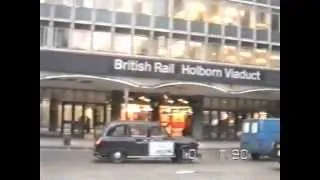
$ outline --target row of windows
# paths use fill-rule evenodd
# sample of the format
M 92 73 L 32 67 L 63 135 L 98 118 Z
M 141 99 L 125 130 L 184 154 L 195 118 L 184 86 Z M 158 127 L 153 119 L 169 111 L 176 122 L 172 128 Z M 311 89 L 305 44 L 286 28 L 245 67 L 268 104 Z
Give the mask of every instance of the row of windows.
M 208 1 L 204 0 L 130 0 L 115 0 L 111 1 L 101 0 L 76 0 L 75 7 L 80 7 L 101 9 L 105 9 L 111 11 L 123 12 L 150 15 L 171 17 L 175 19 L 182 19 L 192 21 L 201 21 L 216 24 L 221 24 L 239 26 L 252 29 L 260 29 L 276 31 L 280 32 L 280 12 L 273 12 L 271 8 L 265 8 L 237 3 L 230 3 L 229 1 L 215 0 Z M 72 6 L 74 0 L 56 0 L 55 4 L 68 6 Z
M 52 33 L 48 33 L 50 32 L 48 27 L 40 27 L 40 46 L 48 46 L 47 40 L 50 39 L 49 34 L 52 34 L 52 46 L 56 48 L 65 48 L 110 52 L 139 55 L 164 57 L 169 58 L 204 60 L 236 64 L 253 65 L 271 67 L 279 67 L 280 53 L 276 50 L 271 53 L 267 50 L 268 47 L 259 49 L 251 47 L 241 46 L 237 46 L 237 41 L 231 44 L 219 42 L 215 39 L 210 39 L 206 47 L 204 39 L 189 39 L 186 37 L 182 37 L 170 38 L 160 34 L 156 34 L 153 36 L 134 35 L 122 33 L 116 33 L 97 31 L 93 31 L 74 29 L 73 30 L 65 28 L 54 28 Z

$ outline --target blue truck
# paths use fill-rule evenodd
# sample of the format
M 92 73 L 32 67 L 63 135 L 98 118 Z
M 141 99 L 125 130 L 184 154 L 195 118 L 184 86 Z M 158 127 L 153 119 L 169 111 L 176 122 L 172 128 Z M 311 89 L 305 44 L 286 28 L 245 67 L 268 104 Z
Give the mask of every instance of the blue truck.
M 251 156 L 252 160 L 258 160 L 261 156 L 265 156 L 274 157 L 274 146 L 276 142 L 280 142 L 280 118 L 269 118 L 265 119 L 248 119 L 243 121 L 242 128 L 242 134 L 240 144 L 241 149 L 246 149 Z

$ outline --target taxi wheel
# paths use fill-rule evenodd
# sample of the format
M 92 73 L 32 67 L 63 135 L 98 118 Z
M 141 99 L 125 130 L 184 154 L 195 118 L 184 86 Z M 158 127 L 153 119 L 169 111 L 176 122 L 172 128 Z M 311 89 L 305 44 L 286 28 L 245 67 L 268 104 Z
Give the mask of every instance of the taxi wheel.
M 116 164 L 121 163 L 125 160 L 125 154 L 124 153 L 120 151 L 118 151 L 114 152 L 111 156 L 111 159 L 113 163 L 118 163 Z

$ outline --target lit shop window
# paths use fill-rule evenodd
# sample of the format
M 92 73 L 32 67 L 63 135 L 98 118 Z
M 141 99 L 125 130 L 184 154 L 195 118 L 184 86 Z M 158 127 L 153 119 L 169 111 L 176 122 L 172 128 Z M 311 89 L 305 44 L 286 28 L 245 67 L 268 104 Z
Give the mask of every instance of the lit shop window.
M 114 42 L 113 47 L 114 51 L 122 53 L 131 54 L 131 49 L 132 45 L 131 36 L 127 34 L 114 34 L 114 39 L 113 44 Z
M 135 0 L 114 0 L 114 7 L 115 9 L 113 10 L 121 12 L 126 12 L 133 13 L 134 11 Z
M 153 12 L 155 16 L 168 16 L 169 8 L 169 0 L 153 0 Z
M 210 61 L 219 61 L 219 53 L 220 45 L 215 43 L 208 43 L 207 50 L 207 59 Z
M 221 8 L 219 2 L 215 1 L 210 1 L 210 3 L 208 4 L 206 13 L 204 15 L 204 21 L 211 23 L 218 24 L 222 24 L 222 21 L 220 15 Z
M 139 36 L 134 36 L 133 43 L 134 51 L 133 53 L 137 55 L 148 55 L 149 43 L 149 41 L 147 37 Z
M 96 9 L 102 9 L 111 10 L 113 9 L 113 5 L 112 1 L 108 0 L 95 0 L 94 5 Z
M 255 65 L 261 66 L 265 66 L 268 65 L 269 58 L 269 54 L 267 50 L 265 49 L 255 49 L 253 52 L 254 60 L 253 60 Z
M 194 59 L 204 59 L 205 53 L 205 51 L 204 44 L 200 42 L 191 42 L 193 41 L 189 42 L 188 54 L 189 58 Z
M 91 35 L 90 31 L 86 30 L 76 30 L 76 29 L 72 31 L 72 35 L 71 40 L 72 40 L 70 46 L 71 48 L 75 49 L 90 50 L 91 42 Z
M 82 7 L 89 8 L 93 8 L 93 0 L 75 0 L 75 7 Z
M 170 56 L 174 58 L 185 58 L 186 50 L 186 43 L 188 43 L 184 40 L 172 40 L 170 44 L 169 51 L 170 49 Z
M 220 51 L 219 59 L 224 62 L 231 63 L 237 63 L 238 59 L 237 57 L 238 51 L 237 47 L 233 46 L 223 46 Z
M 257 9 L 256 12 L 256 22 L 255 27 L 256 29 L 267 30 L 270 23 L 269 24 L 270 20 L 270 14 L 260 9 Z
M 98 51 L 109 51 L 111 48 L 111 33 L 107 32 L 93 32 L 93 50 Z
M 203 19 L 203 15 L 206 11 L 206 8 L 203 0 L 175 0 L 174 3 L 174 8 L 173 17 L 179 19 L 183 19 L 193 21 L 197 20 L 201 20 Z
M 137 14 L 143 14 L 152 15 L 153 9 L 153 0 L 136 0 L 135 3 L 135 10 Z

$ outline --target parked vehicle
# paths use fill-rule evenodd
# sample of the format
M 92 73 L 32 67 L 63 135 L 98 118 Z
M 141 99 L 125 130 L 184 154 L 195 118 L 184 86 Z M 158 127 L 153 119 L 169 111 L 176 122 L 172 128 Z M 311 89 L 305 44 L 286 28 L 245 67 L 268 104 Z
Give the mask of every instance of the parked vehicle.
M 243 130 L 240 143 L 241 149 L 245 149 L 250 153 L 251 157 L 253 160 L 257 160 L 262 156 L 267 156 L 272 157 L 273 153 L 273 143 L 277 141 L 280 141 L 280 118 L 269 118 L 265 119 L 248 119 L 243 122 L 242 130 Z
M 161 127 L 159 123 L 154 122 L 136 121 L 113 121 L 105 127 L 103 133 L 97 140 L 95 144 L 94 155 L 97 158 L 101 160 L 108 159 L 115 163 L 122 163 L 124 160 L 132 158 L 141 158 L 145 157 L 150 158 L 171 158 L 172 162 L 181 162 L 186 160 L 193 161 L 202 156 L 198 151 L 198 144 L 194 139 L 183 137 L 172 137 L 167 133 L 165 129 Z

